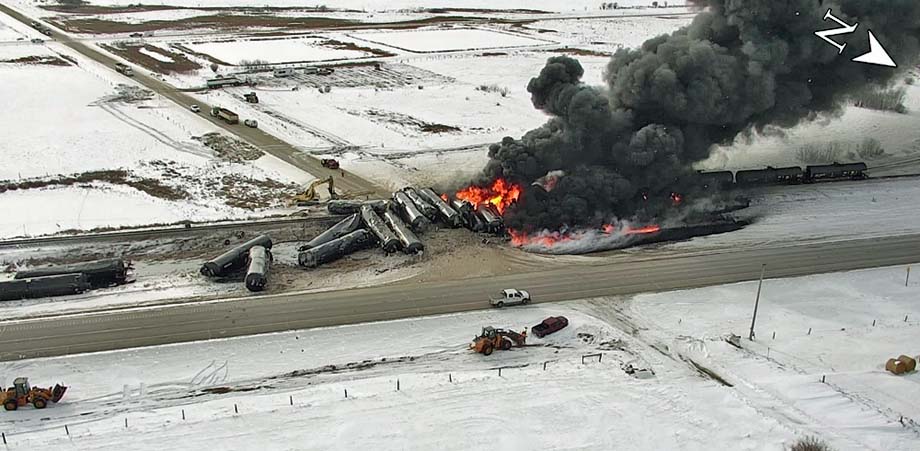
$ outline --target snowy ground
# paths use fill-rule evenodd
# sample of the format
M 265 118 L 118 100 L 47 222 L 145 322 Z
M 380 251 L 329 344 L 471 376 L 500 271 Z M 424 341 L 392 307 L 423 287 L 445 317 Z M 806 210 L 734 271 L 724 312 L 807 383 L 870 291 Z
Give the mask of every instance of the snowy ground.
M 0 74 L 6 88 L 6 108 L 0 109 L 0 134 L 18 138 L 0 143 L 0 157 L 16 163 L 0 166 L 0 180 L 7 184 L 47 181 L 94 171 L 124 170 L 133 179 L 151 179 L 188 193 L 185 199 L 156 196 L 156 190 L 143 191 L 102 181 L 0 192 L 0 210 L 21 212 L 0 218 L 0 237 L 53 233 L 61 230 L 171 222 L 181 220 L 203 220 L 253 216 L 253 210 L 227 205 L 217 191 L 234 189 L 228 183 L 239 183 L 239 187 L 268 180 L 284 184 L 309 182 L 313 177 L 269 156 L 239 162 L 217 157 L 216 153 L 192 137 L 219 131 L 204 119 L 157 96 L 144 100 L 132 100 L 120 95 L 125 86 L 135 86 L 109 70 L 57 44 L 36 45 L 25 43 L 0 47 L 0 61 L 26 58 L 45 58 L 57 60 L 60 65 L 0 62 Z M 112 205 L 121 206 L 113 214 Z
M 250 449 L 254 447 L 313 449 L 373 447 L 380 449 L 466 449 L 485 446 L 519 449 L 714 449 L 781 450 L 796 438 L 813 433 L 829 441 L 836 449 L 912 449 L 920 410 L 909 400 L 917 397 L 916 373 L 898 377 L 883 372 L 883 362 L 892 355 L 916 353 L 918 307 L 914 301 L 920 283 L 903 286 L 904 268 L 881 269 L 765 282 L 758 321 L 758 342 L 742 341 L 742 351 L 721 341 L 722 334 L 746 331 L 755 284 L 750 283 L 616 299 L 595 299 L 558 305 L 551 304 L 203 342 L 0 364 L 6 379 L 25 374 L 38 386 L 62 382 L 72 387 L 62 403 L 41 412 L 21 410 L 5 430 L 10 448 L 106 449 L 132 443 L 133 449 L 160 449 L 165 441 L 176 449 Z M 559 313 L 568 317 L 571 326 L 544 339 L 529 337 L 529 346 L 484 357 L 465 350 L 468 341 L 484 324 L 520 330 Z M 652 379 L 634 379 L 620 370 L 624 362 L 655 371 Z M 706 369 L 732 386 L 724 385 L 695 366 Z M 602 353 L 601 362 L 582 355 Z
M 238 64 L 243 60 L 261 60 L 271 63 L 276 63 L 351 59 L 372 56 L 369 52 L 338 49 L 322 46 L 323 39 L 317 38 L 301 38 L 303 39 L 243 40 L 232 42 L 209 42 L 186 45 L 193 50 L 210 55 L 222 61 L 232 64 Z
M 509 33 L 498 33 L 494 31 L 482 29 L 448 29 L 446 30 L 421 30 L 357 33 L 350 36 L 376 43 L 387 45 L 399 49 L 422 53 L 443 51 L 474 50 L 498 48 L 525 47 L 550 44 L 554 41 L 539 40 Z
M 562 2 L 551 0 L 484 0 L 466 1 L 459 5 L 453 0 L 406 0 L 388 1 L 383 3 L 365 0 L 324 0 L 311 3 L 300 0 L 266 0 L 261 2 L 259 6 L 279 7 L 294 6 L 307 8 L 325 6 L 331 9 L 346 9 L 372 12 L 427 8 L 465 8 L 491 10 L 526 9 L 556 12 L 573 12 L 600 11 L 600 3 L 592 0 L 581 0 Z M 143 3 L 145 5 L 171 5 L 187 7 L 252 6 L 252 0 L 150 0 Z M 109 6 L 126 6 L 138 4 L 132 0 L 94 0 L 91 4 Z M 652 2 L 645 0 L 623 0 L 616 3 L 624 7 L 648 7 Z M 41 4 L 36 0 L 14 0 L 18 3 L 28 5 Z M 672 2 L 677 5 L 683 2 Z

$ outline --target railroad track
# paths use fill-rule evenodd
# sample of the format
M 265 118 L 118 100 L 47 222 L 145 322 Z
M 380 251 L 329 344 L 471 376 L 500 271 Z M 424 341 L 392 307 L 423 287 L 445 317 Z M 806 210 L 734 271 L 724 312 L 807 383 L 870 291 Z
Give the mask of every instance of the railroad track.
M 128 238 L 135 239 L 147 237 L 160 237 L 193 233 L 255 227 L 268 227 L 299 223 L 310 223 L 339 220 L 344 216 L 331 215 L 327 216 L 300 218 L 282 218 L 276 219 L 204 224 L 200 225 L 188 225 L 180 224 L 169 226 L 107 232 L 14 239 L 0 241 L 0 249 L 14 247 L 82 242 L 105 241 Z

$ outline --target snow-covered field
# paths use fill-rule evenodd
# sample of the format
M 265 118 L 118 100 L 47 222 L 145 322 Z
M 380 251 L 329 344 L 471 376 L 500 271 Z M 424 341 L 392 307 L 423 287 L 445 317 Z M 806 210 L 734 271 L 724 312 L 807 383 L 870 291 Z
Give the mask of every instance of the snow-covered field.
M 767 246 L 780 243 L 828 241 L 908 234 L 920 232 L 920 212 L 916 207 L 920 189 L 917 177 L 899 179 L 873 180 L 770 188 L 752 198 L 752 207 L 736 214 L 740 217 L 755 217 L 754 223 L 740 230 L 725 234 L 695 238 L 691 241 L 671 244 L 667 247 L 679 249 L 743 246 Z
M 218 448 L 351 449 L 372 445 L 377 449 L 464 449 L 499 446 L 511 449 L 710 449 L 781 450 L 804 435 L 818 435 L 839 450 L 864 449 L 912 450 L 920 411 L 910 400 L 918 396 L 917 373 L 899 377 L 883 372 L 884 360 L 902 353 L 916 354 L 919 281 L 904 287 L 904 267 L 871 270 L 765 282 L 757 324 L 758 342 L 743 341 L 740 351 L 721 340 L 724 333 L 746 334 L 755 284 L 750 283 L 616 299 L 595 299 L 558 305 L 551 304 L 121 351 L 1 363 L 5 379 L 27 374 L 35 386 L 62 382 L 72 387 L 62 403 L 40 412 L 25 408 L 5 430 L 10 449 L 35 448 L 111 449 L 131 442 L 132 450 L 161 449 L 164 442 L 176 449 Z M 464 348 L 482 325 L 521 330 L 550 315 L 566 315 L 571 326 L 543 339 L 528 337 L 529 346 L 482 357 Z M 635 379 L 620 370 L 625 363 L 655 371 L 651 379 Z M 723 385 L 696 368 L 705 368 L 732 386 Z M 601 353 L 602 361 L 582 356 Z
M 281 7 L 295 6 L 307 8 L 325 6 L 331 9 L 347 9 L 371 12 L 426 8 L 466 8 L 490 10 L 515 9 L 527 9 L 556 12 L 573 12 L 596 11 L 600 9 L 600 3 L 592 0 L 579 0 L 563 2 L 552 0 L 480 0 L 464 1 L 461 6 L 452 0 L 399 0 L 383 2 L 364 0 L 325 0 L 312 2 L 300 0 L 262 0 L 258 6 Z M 187 7 L 253 6 L 252 0 L 151 0 L 143 2 L 146 5 L 171 5 Z M 94 5 L 125 6 L 137 4 L 135 0 L 97 0 L 92 2 Z M 639 6 L 646 7 L 652 3 L 647 0 L 622 0 L 617 3 L 623 7 Z M 38 0 L 13 0 L 23 4 L 39 4 Z M 675 6 L 681 2 L 674 2 Z
M 509 33 L 499 33 L 491 30 L 479 29 L 447 29 L 443 30 L 421 30 L 357 33 L 350 36 L 376 43 L 387 45 L 396 48 L 420 53 L 445 51 L 489 49 L 494 48 L 523 47 L 552 44 L 553 41 L 539 40 Z
M 351 59 L 372 56 L 370 53 L 362 51 L 338 49 L 322 45 L 324 39 L 318 38 L 302 38 L 298 39 L 244 40 L 232 42 L 205 42 L 186 45 L 194 51 L 207 54 L 220 60 L 232 64 L 238 64 L 244 60 L 261 60 L 271 63 L 278 63 Z
M 269 156 L 250 161 L 232 162 L 217 158 L 215 152 L 192 138 L 219 130 L 201 117 L 155 95 L 147 100 L 136 100 L 125 94 L 125 86 L 137 90 L 136 86 L 103 67 L 55 43 L 43 45 L 24 44 L 0 47 L 0 60 L 36 57 L 57 59 L 62 65 L 11 63 L 0 64 L 0 77 L 4 82 L 6 107 L 0 110 L 0 135 L 17 137 L 0 142 L 0 157 L 13 164 L 0 165 L 0 180 L 14 184 L 30 181 L 44 181 L 96 171 L 126 170 L 131 177 L 157 180 L 164 185 L 189 192 L 190 198 L 179 200 L 168 197 L 156 197 L 134 188 L 102 182 L 67 184 L 0 193 L 0 210 L 19 212 L 0 218 L 0 237 L 53 233 L 61 230 L 170 222 L 178 220 L 203 220 L 253 216 L 253 211 L 226 205 L 214 193 L 236 176 L 251 180 L 271 180 L 283 183 L 305 183 L 313 178 Z M 79 65 L 66 62 L 65 57 L 75 60 Z

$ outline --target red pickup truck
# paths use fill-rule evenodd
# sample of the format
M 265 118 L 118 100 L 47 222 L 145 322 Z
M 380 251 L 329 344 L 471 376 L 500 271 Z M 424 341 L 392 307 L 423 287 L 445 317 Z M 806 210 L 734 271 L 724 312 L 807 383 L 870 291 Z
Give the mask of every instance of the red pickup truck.
M 564 328 L 568 325 L 568 319 L 562 316 L 555 317 L 550 317 L 545 319 L 539 324 L 532 327 L 532 333 L 540 338 L 558 331 Z

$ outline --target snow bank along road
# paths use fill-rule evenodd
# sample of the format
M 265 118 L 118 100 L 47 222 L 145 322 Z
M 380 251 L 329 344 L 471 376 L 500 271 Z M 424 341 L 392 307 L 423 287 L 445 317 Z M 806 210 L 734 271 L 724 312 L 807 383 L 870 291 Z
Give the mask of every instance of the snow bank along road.
M 233 126 L 209 115 L 210 106 L 174 89 L 172 86 L 136 71 L 132 79 L 146 87 L 183 107 L 187 108 L 196 103 L 202 108 L 202 116 L 223 129 L 249 142 L 264 151 L 318 178 L 323 178 L 330 175 L 337 175 L 342 171 L 333 171 L 322 166 L 318 160 L 302 153 L 289 144 L 259 129 L 247 127 L 241 125 Z M 57 30 L 52 37 L 57 41 L 113 70 L 118 60 L 97 51 Z M 345 171 L 348 176 L 336 178 L 336 187 L 347 192 L 371 192 L 385 194 L 385 190 L 355 174 Z M 27 25 L 33 21 L 32 20 L 0 2 L 0 11 Z
M 756 279 L 765 263 L 768 277 L 786 277 L 920 262 L 920 234 L 902 236 L 720 252 L 706 252 L 663 257 L 629 256 L 617 261 L 592 265 L 572 265 L 566 268 L 519 274 L 502 274 L 487 278 L 457 280 L 445 283 L 422 283 L 410 280 L 383 286 L 348 290 L 253 297 L 196 303 L 133 308 L 108 312 L 67 315 L 0 322 L 0 361 L 135 347 L 217 338 L 483 309 L 488 308 L 488 296 L 504 288 L 515 287 L 530 290 L 535 302 L 549 302 L 722 284 Z

